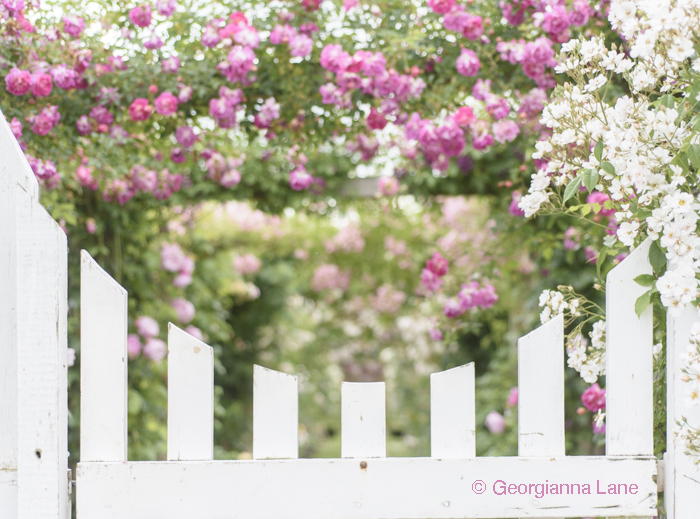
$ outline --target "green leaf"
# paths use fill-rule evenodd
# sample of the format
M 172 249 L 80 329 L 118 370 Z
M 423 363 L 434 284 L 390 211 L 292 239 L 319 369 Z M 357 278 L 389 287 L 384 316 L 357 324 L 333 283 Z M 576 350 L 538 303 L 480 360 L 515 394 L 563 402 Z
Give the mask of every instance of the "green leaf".
M 700 145 L 696 144 L 691 144 L 686 151 L 688 157 L 692 163 L 696 168 L 700 169 Z
M 592 169 L 586 169 L 583 173 L 583 178 L 582 182 L 589 192 L 592 192 L 598 182 L 600 177 L 597 171 Z
M 615 209 L 614 208 L 614 204 L 612 200 L 606 200 L 603 205 L 604 209 L 609 210 Z
M 615 174 L 615 169 L 613 165 L 609 162 L 606 161 L 601 164 L 601 168 L 607 173 L 611 174 Z
M 666 94 L 659 99 L 660 105 L 664 106 L 667 108 L 674 108 L 675 106 L 675 101 L 674 97 L 669 94 Z
M 601 205 L 597 202 L 595 203 L 590 204 L 593 212 L 595 213 L 593 214 L 599 214 L 602 209 Z
M 635 312 L 639 318 L 642 312 L 650 305 L 652 292 L 653 291 L 649 290 L 637 298 L 635 305 Z
M 650 274 L 642 274 L 633 279 L 636 283 L 642 286 L 651 286 L 655 283 L 656 279 L 656 277 Z
M 674 158 L 671 162 L 671 164 L 679 167 L 686 173 L 689 171 L 688 156 L 683 152 L 679 152 Z
M 603 144 L 603 140 L 599 140 L 596 144 L 594 148 L 594 155 L 596 159 L 600 162 L 602 161 Z
M 607 249 L 603 249 L 599 254 L 597 259 L 596 264 L 597 277 L 600 278 L 601 276 L 601 267 L 605 261 L 607 257 Z
M 565 190 L 564 195 L 563 201 L 564 203 L 573 197 L 577 193 L 582 181 L 582 177 L 578 176 L 571 181 L 567 186 Z
M 586 216 L 590 213 L 592 209 L 591 204 L 585 204 L 581 206 L 581 212 L 582 216 Z
M 657 241 L 652 241 L 649 252 L 649 260 L 655 272 L 659 275 L 665 270 L 667 263 L 666 257 L 664 253 L 661 249 Z

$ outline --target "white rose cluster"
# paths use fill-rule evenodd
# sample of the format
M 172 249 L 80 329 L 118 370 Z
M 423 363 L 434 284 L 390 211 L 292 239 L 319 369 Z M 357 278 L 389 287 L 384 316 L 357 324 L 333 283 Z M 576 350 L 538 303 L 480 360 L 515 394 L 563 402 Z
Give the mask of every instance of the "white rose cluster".
M 573 317 L 580 315 L 578 309 L 579 303 L 578 299 L 566 300 L 564 294 L 558 291 L 544 290 L 541 294 L 539 300 L 539 306 L 544 307 L 540 315 L 540 320 L 542 324 L 546 323 L 556 316 L 562 314 L 568 310 Z
M 606 363 L 605 321 L 601 320 L 593 324 L 593 330 L 588 334 L 591 339 L 591 345 L 588 345 L 588 341 L 580 336 L 580 334 L 575 336 L 567 341 L 567 365 L 579 372 L 584 381 L 591 384 L 596 382 L 599 376 L 605 375 Z

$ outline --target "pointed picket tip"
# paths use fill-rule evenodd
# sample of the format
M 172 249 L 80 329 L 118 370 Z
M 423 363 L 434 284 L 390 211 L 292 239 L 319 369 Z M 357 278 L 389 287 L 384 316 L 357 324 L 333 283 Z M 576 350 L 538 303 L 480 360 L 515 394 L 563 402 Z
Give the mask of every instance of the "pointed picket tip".
M 214 413 L 214 373 L 213 348 L 178 327 L 172 323 L 168 323 L 168 408 L 167 431 L 167 459 L 171 461 L 194 460 L 213 460 Z
M 432 373 L 430 377 L 431 389 L 431 457 L 442 459 L 474 458 L 476 454 L 475 443 L 475 366 L 473 362 L 440 372 Z
M 617 266 L 610 270 L 607 276 L 607 284 L 632 280 L 639 275 L 646 273 L 651 273 L 651 266 L 648 259 L 650 247 L 652 242 L 651 238 L 647 238 L 622 261 Z M 643 292 L 649 289 L 637 285 Z
M 253 459 L 298 459 L 298 377 L 254 364 L 253 419 Z
M 564 354 L 564 316 L 559 314 L 543 325 L 518 340 L 518 456 L 563 456 L 565 452 L 565 423 L 564 378 L 565 369 Z
M 123 287 L 108 273 L 92 257 L 85 249 L 81 249 L 81 274 L 85 274 L 95 272 L 101 274 L 105 281 L 109 284 L 116 290 L 126 297 L 128 294 L 127 290 Z
M 27 160 L 25 155 L 10 128 L 7 120 L 0 109 L 0 157 L 2 157 L 2 161 L 0 161 L 0 178 L 13 180 L 25 189 L 32 197 L 37 198 L 39 194 L 39 187 L 38 182 Z

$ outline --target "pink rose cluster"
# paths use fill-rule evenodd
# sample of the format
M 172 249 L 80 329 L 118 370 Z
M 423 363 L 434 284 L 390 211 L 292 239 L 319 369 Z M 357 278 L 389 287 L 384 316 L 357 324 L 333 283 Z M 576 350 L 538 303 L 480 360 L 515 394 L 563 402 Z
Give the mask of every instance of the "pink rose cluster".
M 584 391 L 581 397 L 582 402 L 589 412 L 596 413 L 600 410 L 605 410 L 606 406 L 606 390 L 600 388 L 598 384 L 594 383 Z
M 152 193 L 155 198 L 159 200 L 164 200 L 170 198 L 174 192 L 178 192 L 182 184 L 182 175 L 178 174 L 171 174 L 169 170 L 165 168 L 158 173 L 143 166 L 137 165 L 132 168 L 127 176 L 117 179 L 113 179 L 106 182 L 102 195 L 103 199 L 108 202 L 116 202 L 120 205 L 124 205 L 139 192 L 148 193 Z
M 543 2 L 532 0 L 501 0 L 500 7 L 504 17 L 509 24 L 516 26 L 522 24 L 528 14 L 532 17 L 535 26 L 540 27 L 554 40 L 560 44 L 569 40 L 569 27 L 574 26 L 582 26 L 587 24 L 590 17 L 596 14 L 587 0 L 575 0 L 571 5 L 571 9 L 567 11 L 565 0 L 558 0 Z
M 276 101 L 274 97 L 271 97 L 266 100 L 261 107 L 259 113 L 255 116 L 254 121 L 255 126 L 260 129 L 266 129 L 270 128 L 271 124 L 280 117 L 280 104 Z
M 554 85 L 554 81 L 551 75 L 547 73 L 547 69 L 555 67 L 557 64 L 553 47 L 553 42 L 550 38 L 542 36 L 533 41 L 525 43 L 524 40 L 512 40 L 508 42 L 499 42 L 496 47 L 501 59 L 509 62 L 513 64 L 520 64 L 526 76 L 534 80 L 540 88 L 552 88 Z
M 233 269 L 240 275 L 256 274 L 262 267 L 262 262 L 253 253 L 249 253 L 237 256 L 233 260 Z
M 397 194 L 399 190 L 399 180 L 395 177 L 381 177 L 378 182 L 378 186 L 379 192 L 382 196 L 389 197 L 393 196 Z
M 422 119 L 418 113 L 412 113 L 405 126 L 404 134 L 407 139 L 418 141 L 419 146 L 426 160 L 432 168 L 442 171 L 446 171 L 449 165 L 450 157 L 458 156 L 465 147 L 465 135 L 464 129 L 460 122 L 464 121 L 457 117 L 451 116 L 447 117 L 442 125 L 436 127 L 432 120 Z M 464 116 L 464 110 L 460 115 Z
M 127 351 L 130 358 L 134 360 L 142 351 L 146 358 L 154 362 L 158 363 L 167 355 L 167 346 L 165 342 L 158 338 L 160 329 L 158 324 L 152 317 L 146 316 L 140 316 L 134 322 L 138 335 L 130 334 L 127 339 Z M 142 349 L 140 337 L 145 341 Z
M 348 288 L 350 281 L 350 271 L 341 271 L 337 265 L 333 264 L 321 264 L 315 271 L 311 283 L 311 287 L 313 291 L 318 292 L 325 290 L 339 289 L 344 292 Z
M 57 170 L 55 163 L 49 160 L 43 160 L 35 158 L 29 155 L 26 155 L 27 160 L 34 174 L 43 186 L 47 189 L 52 189 L 56 187 L 60 181 L 60 177 Z
M 209 102 L 209 113 L 216 122 L 219 127 L 226 129 L 236 126 L 236 114 L 237 106 L 244 101 L 242 90 L 238 89 L 231 89 L 222 85 L 219 90 L 219 98 L 212 98 Z
M 185 254 L 178 244 L 164 243 L 161 249 L 161 269 L 178 274 L 173 281 L 173 285 L 180 288 L 184 288 L 192 283 L 192 274 L 195 268 L 195 263 L 193 259 Z
M 221 41 L 227 46 L 232 46 L 226 59 L 217 66 L 217 70 L 225 76 L 232 83 L 240 82 L 244 84 L 248 81 L 247 75 L 254 68 L 255 55 L 253 49 L 258 47 L 260 39 L 257 29 L 251 26 L 243 13 L 235 12 L 230 14 L 228 23 L 221 19 L 212 19 L 203 31 L 201 41 L 204 46 L 210 48 L 216 47 Z
M 443 311 L 446 317 L 451 318 L 455 318 L 474 308 L 489 308 L 493 306 L 498 299 L 498 297 L 493 286 L 487 283 L 482 288 L 476 280 L 467 284 L 463 284 L 461 289 L 457 297 L 448 299 L 444 307 Z
M 313 47 L 313 41 L 309 34 L 298 33 L 296 29 L 287 24 L 283 25 L 278 25 L 270 32 L 270 44 L 277 45 L 286 44 L 289 48 L 290 55 L 294 57 L 304 57 L 309 56 Z
M 337 234 L 332 238 L 324 242 L 324 247 L 328 253 L 332 253 L 340 251 L 345 253 L 356 252 L 363 252 L 365 245 L 365 241 L 359 228 L 356 224 L 349 224 L 339 230 Z
M 406 300 L 407 297 L 405 292 L 395 289 L 390 284 L 384 284 L 378 288 L 376 294 L 369 296 L 371 306 L 378 312 L 389 314 L 396 314 Z
M 421 284 L 430 292 L 437 292 L 441 287 L 443 283 L 443 277 L 449 272 L 449 261 L 439 253 L 435 253 L 431 259 L 427 260 L 426 265 L 421 274 Z
M 335 75 L 335 82 L 328 83 L 320 88 L 323 104 L 332 104 L 340 108 L 349 108 L 351 103 L 351 93 L 356 90 L 361 90 L 363 94 L 369 95 L 377 99 L 382 99 L 378 112 L 384 117 L 397 117 L 397 123 L 402 102 L 420 97 L 426 85 L 423 80 L 412 75 L 402 75 L 391 69 L 387 70 L 385 58 L 381 52 L 358 50 L 352 56 L 338 44 L 327 44 L 321 52 L 321 66 Z M 375 124 L 382 124 L 375 114 Z
M 448 30 L 460 33 L 463 37 L 472 41 L 479 40 L 482 36 L 484 31 L 483 20 L 481 16 L 468 14 L 464 6 L 453 3 L 448 12 L 444 13 L 443 26 Z
M 84 19 L 76 15 L 68 15 L 63 17 L 64 27 L 64 31 L 68 34 L 76 38 L 80 37 L 85 27 Z
M 171 301 L 171 306 L 175 311 L 177 315 L 178 321 L 184 324 L 188 323 L 194 319 L 195 315 L 195 308 L 193 303 L 183 298 L 177 298 Z
M 45 136 L 57 125 L 61 118 L 61 115 L 58 110 L 58 106 L 52 105 L 42 109 L 40 113 L 29 118 L 29 122 L 31 125 L 32 132 L 38 135 Z
M 207 178 L 214 180 L 224 187 L 230 188 L 236 186 L 240 182 L 242 177 L 238 169 L 243 163 L 245 157 L 235 158 L 231 157 L 225 158 L 220 153 L 210 149 L 205 149 L 200 156 L 206 160 L 205 164 L 207 168 L 208 172 Z

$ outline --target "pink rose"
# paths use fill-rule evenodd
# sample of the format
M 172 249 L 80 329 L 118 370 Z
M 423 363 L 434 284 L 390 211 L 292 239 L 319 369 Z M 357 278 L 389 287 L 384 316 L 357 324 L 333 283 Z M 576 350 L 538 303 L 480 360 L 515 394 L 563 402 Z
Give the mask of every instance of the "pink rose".
M 32 75 L 27 71 L 23 71 L 15 67 L 6 75 L 5 79 L 7 91 L 14 95 L 20 96 L 29 92 L 32 86 Z
M 153 108 L 149 103 L 148 99 L 142 98 L 136 98 L 132 103 L 129 108 L 130 117 L 132 121 L 144 121 L 150 118 Z
M 308 188 L 313 181 L 313 176 L 308 173 L 303 165 L 301 165 L 296 168 L 290 173 L 290 181 L 289 179 L 290 186 L 293 190 L 298 191 L 304 190 Z
M 158 336 L 159 332 L 159 326 L 157 322 L 152 318 L 148 316 L 141 316 L 135 320 L 135 325 L 139 334 L 145 339 L 149 339 Z
M 63 18 L 65 32 L 70 35 L 77 38 L 80 36 L 85 26 L 84 19 L 78 16 L 74 15 L 68 15 Z
M 166 356 L 167 352 L 167 347 L 164 341 L 156 338 L 152 338 L 147 341 L 143 348 L 143 353 L 146 358 L 155 362 L 159 362 Z
M 53 85 L 52 79 L 50 75 L 46 73 L 37 73 L 32 76 L 32 93 L 37 97 L 46 97 L 51 93 Z
M 485 421 L 485 425 L 488 430 L 493 434 L 500 434 L 504 432 L 505 428 L 505 421 L 502 415 L 496 411 L 491 411 L 486 417 Z
M 127 350 L 129 358 L 132 359 L 136 358 L 141 352 L 142 345 L 139 336 L 135 334 L 129 334 L 127 338 Z
M 156 98 L 155 103 L 155 108 L 156 112 L 162 115 L 167 116 L 171 115 L 177 111 L 178 101 L 176 97 L 168 91 L 162 93 Z
M 473 51 L 468 49 L 462 49 L 461 54 L 456 63 L 458 73 L 466 77 L 476 76 L 481 66 L 479 59 Z
M 149 26 L 151 24 L 152 14 L 151 9 L 149 5 L 143 6 L 138 6 L 132 9 L 129 13 L 129 18 L 136 26 L 144 28 Z
M 178 319 L 181 323 L 188 323 L 194 318 L 195 314 L 195 308 L 193 304 L 189 301 L 182 298 L 178 298 L 170 302 L 171 306 L 175 309 Z
M 594 383 L 582 393 L 581 400 L 585 407 L 592 413 L 596 413 L 600 410 L 605 410 L 606 406 L 606 393 L 605 389 L 601 389 L 597 383 Z
M 399 184 L 398 180 L 394 177 L 380 177 L 378 184 L 380 195 L 388 197 L 393 196 L 397 194 L 399 190 Z

